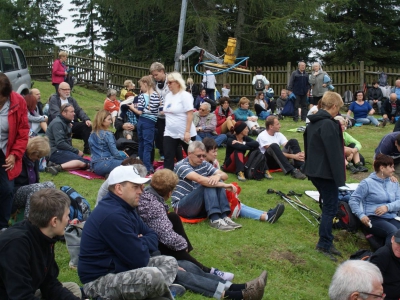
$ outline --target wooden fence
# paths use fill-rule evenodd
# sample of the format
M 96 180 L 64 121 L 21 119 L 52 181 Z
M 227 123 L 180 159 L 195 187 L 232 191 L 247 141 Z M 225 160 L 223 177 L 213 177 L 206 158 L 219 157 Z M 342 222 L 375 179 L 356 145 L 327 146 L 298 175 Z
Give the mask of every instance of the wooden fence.
M 149 74 L 149 63 L 135 62 L 106 58 L 96 58 L 94 59 L 70 54 L 68 58 L 67 65 L 75 68 L 74 75 L 82 83 L 88 83 L 102 86 L 105 88 L 113 88 L 118 90 L 123 87 L 123 82 L 127 79 L 132 79 L 135 83 L 142 77 Z M 364 62 L 361 61 L 359 65 L 326 66 L 324 69 L 332 79 L 335 91 L 342 95 L 347 90 L 355 91 L 363 87 L 365 82 L 369 87 L 373 81 L 377 80 L 380 72 L 384 72 L 388 74 L 388 81 L 389 85 L 393 86 L 396 79 L 400 78 L 400 69 L 371 67 L 364 66 Z M 235 98 L 245 96 L 252 99 L 254 95 L 253 87 L 251 81 L 257 67 L 250 67 L 252 75 L 232 73 L 224 73 L 220 75 L 216 75 L 218 90 L 222 87 L 223 83 L 229 83 L 231 87 L 230 98 Z M 43 52 L 25 52 L 32 78 L 51 78 L 51 73 L 52 65 L 56 55 L 57 51 Z M 262 67 L 263 73 L 271 83 L 271 87 L 275 90 L 275 95 L 279 97 L 281 89 L 286 88 L 290 75 L 297 67 L 288 62 L 286 66 L 270 67 Z M 181 72 L 185 78 L 192 77 L 195 83 L 200 83 L 203 77 L 194 71 L 194 66 L 189 66 L 183 63 Z M 173 70 L 173 66 L 166 66 L 166 71 L 169 72 Z M 311 72 L 311 67 L 308 67 L 308 72 Z

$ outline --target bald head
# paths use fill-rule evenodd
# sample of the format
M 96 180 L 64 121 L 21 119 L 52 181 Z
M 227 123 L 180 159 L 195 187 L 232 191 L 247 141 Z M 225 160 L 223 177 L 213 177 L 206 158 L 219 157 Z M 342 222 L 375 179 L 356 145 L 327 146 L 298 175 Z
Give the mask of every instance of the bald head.
M 400 80 L 396 80 L 395 85 L 397 88 L 400 88 Z
M 393 102 L 394 103 L 397 99 L 397 94 L 395 93 L 391 93 L 390 96 L 390 98 L 389 98 L 391 102 Z
M 41 96 L 40 93 L 39 89 L 35 88 L 34 88 L 30 90 L 30 94 L 34 96 L 38 102 L 39 101 L 40 101 Z

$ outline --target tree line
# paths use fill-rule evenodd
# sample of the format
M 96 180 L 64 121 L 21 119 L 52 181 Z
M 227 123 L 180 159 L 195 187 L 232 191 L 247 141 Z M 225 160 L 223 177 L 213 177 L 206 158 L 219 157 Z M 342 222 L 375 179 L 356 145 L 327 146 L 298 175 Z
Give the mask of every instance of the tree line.
M 400 0 L 210 0 L 188 0 L 183 49 L 183 53 L 195 46 L 199 46 L 216 55 L 222 55 L 229 37 L 235 37 L 237 41 L 237 56 L 250 56 L 249 64 L 253 66 L 269 66 L 284 65 L 289 61 L 294 64 L 301 60 L 308 61 L 319 61 L 325 64 L 357 64 L 362 60 L 369 66 L 400 66 Z M 108 56 L 114 58 L 145 62 L 161 61 L 167 64 L 173 64 L 175 54 L 182 0 L 71 0 L 73 21 L 77 32 L 68 35 L 76 37 L 76 44 L 63 47 L 79 54 L 93 56 L 100 46 Z M 66 18 L 60 15 L 62 4 L 61 0 L 0 0 L 0 39 L 12 39 L 18 42 L 24 50 L 39 50 L 48 49 L 64 41 L 64 37 L 60 37 L 56 26 Z M 191 63 L 195 63 L 199 57 L 191 57 Z

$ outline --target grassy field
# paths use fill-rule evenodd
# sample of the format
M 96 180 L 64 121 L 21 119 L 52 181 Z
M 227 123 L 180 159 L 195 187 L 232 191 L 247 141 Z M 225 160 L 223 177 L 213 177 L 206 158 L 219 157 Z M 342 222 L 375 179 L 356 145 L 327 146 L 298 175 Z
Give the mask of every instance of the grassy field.
M 207 222 L 194 225 L 184 225 L 194 247 L 192 255 L 205 265 L 235 273 L 235 283 L 245 282 L 257 276 L 265 269 L 269 274 L 264 299 L 328 299 L 327 293 L 331 278 L 337 265 L 321 254 L 317 253 L 314 248 L 318 238 L 318 228 L 310 224 L 296 211 L 286 204 L 286 210 L 277 223 L 273 224 L 247 219 L 239 219 L 238 223 L 244 225 L 242 229 L 225 233 L 210 228 Z M 242 190 L 240 200 L 247 205 L 266 211 L 282 201 L 277 195 L 266 195 L 267 188 L 271 188 L 287 193 L 290 189 L 302 194 L 306 190 L 316 190 L 309 180 L 297 180 L 279 173 L 273 173 L 273 180 L 249 181 L 240 184 Z M 58 186 L 70 185 L 87 198 L 93 207 L 97 196 L 98 187 L 102 184 L 102 180 L 88 180 L 62 172 L 55 177 L 42 172 L 40 181 L 51 180 Z M 382 137 L 393 130 L 393 125 L 389 125 L 385 128 L 378 128 L 371 126 L 364 126 L 351 129 L 348 132 L 362 143 L 362 152 L 367 162 L 366 166 L 372 171 L 372 162 L 373 152 Z M 102 108 L 105 95 L 77 86 L 73 92 L 73 96 L 84 109 L 91 118 Z M 335 230 L 336 246 L 344 255 L 343 261 L 358 249 L 368 247 L 365 241 L 358 236 Z M 76 272 L 68 268 L 69 256 L 65 244 L 57 243 L 56 255 L 60 270 L 59 280 L 80 282 Z M 281 131 L 288 138 L 297 138 L 303 146 L 303 133 L 286 131 L 304 124 L 293 122 L 290 117 L 281 121 L 282 126 Z M 41 89 L 43 104 L 55 90 L 49 82 L 35 81 L 34 87 Z M 347 182 L 358 182 L 371 172 L 353 175 L 347 172 Z M 319 211 L 318 204 L 304 194 L 301 200 L 309 206 Z M 188 292 L 180 299 L 204 299 L 202 296 Z M 222 164 L 225 152 L 223 147 L 218 152 L 219 163 Z M 82 141 L 74 140 L 74 146 L 83 149 Z M 227 182 L 238 181 L 231 173 Z

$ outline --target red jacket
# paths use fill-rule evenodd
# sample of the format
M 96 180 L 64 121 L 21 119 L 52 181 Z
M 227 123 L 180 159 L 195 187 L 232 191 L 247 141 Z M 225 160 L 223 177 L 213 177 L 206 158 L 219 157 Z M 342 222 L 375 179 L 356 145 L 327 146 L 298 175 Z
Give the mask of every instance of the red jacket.
M 18 177 L 22 170 L 22 159 L 26 149 L 30 129 L 28 119 L 28 114 L 26 102 L 24 98 L 20 95 L 13 91 L 10 96 L 10 106 L 8 114 L 9 132 L 6 153 L 6 158 L 12 153 L 15 157 L 15 164 L 13 168 L 7 172 L 9 180 L 13 180 L 14 178 Z
M 216 132 L 219 134 L 221 134 L 221 127 L 222 125 L 226 120 L 225 114 L 222 111 L 222 107 L 221 105 L 216 108 L 215 113 L 217 121 Z M 236 119 L 233 113 L 233 111 L 229 106 L 228 111 L 228 116 L 231 116 L 232 120 Z
M 61 59 L 56 59 L 53 64 L 52 71 L 52 83 L 55 84 L 59 84 L 63 82 L 64 82 L 65 74 L 67 67 L 59 60 Z

